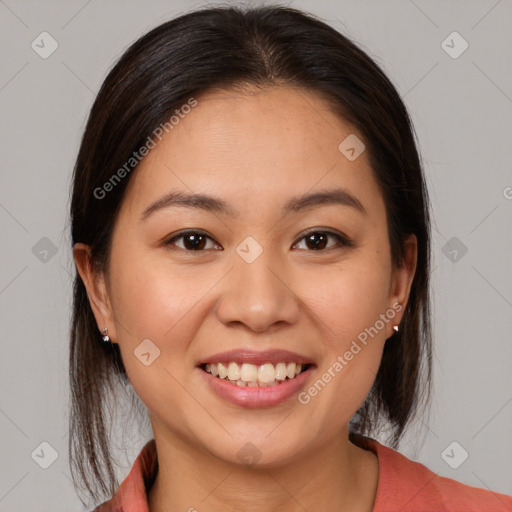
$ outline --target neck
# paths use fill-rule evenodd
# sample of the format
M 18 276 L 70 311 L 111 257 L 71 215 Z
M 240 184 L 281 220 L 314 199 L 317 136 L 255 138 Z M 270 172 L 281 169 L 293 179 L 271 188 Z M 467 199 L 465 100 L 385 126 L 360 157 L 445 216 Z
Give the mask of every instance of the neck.
M 339 436 L 299 460 L 291 460 L 284 464 L 264 469 L 225 462 L 209 454 L 191 449 L 190 445 L 176 439 L 155 437 L 159 463 L 158 474 L 148 496 L 149 512 L 162 512 L 170 510 L 180 510 L 192 512 L 206 509 L 212 512 L 227 512 L 243 510 L 247 512 L 302 512 L 306 510 L 336 510 L 340 512 L 372 512 L 378 481 L 378 459 L 372 452 L 360 448 L 349 442 L 348 437 Z

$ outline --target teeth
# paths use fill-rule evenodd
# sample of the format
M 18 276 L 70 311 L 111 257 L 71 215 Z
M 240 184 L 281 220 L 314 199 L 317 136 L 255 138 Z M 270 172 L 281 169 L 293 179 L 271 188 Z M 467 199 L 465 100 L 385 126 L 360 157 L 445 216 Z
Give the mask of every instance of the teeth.
M 272 364 L 267 363 L 262 365 L 258 369 L 258 381 L 261 383 L 270 383 L 274 381 L 276 376 L 276 370 Z
M 277 381 L 278 380 L 282 381 L 286 379 L 287 375 L 287 368 L 286 363 L 278 363 L 276 366 L 276 373 L 275 377 Z
M 240 370 L 240 377 L 242 381 L 249 382 L 256 382 L 258 379 L 258 370 L 256 366 L 251 364 L 243 363 Z
M 222 363 L 218 363 L 217 365 L 218 373 L 218 377 L 222 379 L 226 378 L 228 374 L 228 370 L 227 369 Z M 213 366 L 215 365 L 210 365 Z
M 288 363 L 287 366 L 287 377 L 291 379 L 292 378 L 295 376 L 296 363 Z
M 305 365 L 298 363 L 288 363 L 280 362 L 275 365 L 268 363 L 258 366 L 244 362 L 240 367 L 236 362 L 231 362 L 226 364 L 220 363 L 209 363 L 204 366 L 205 371 L 215 376 L 242 387 L 263 387 L 274 386 L 279 384 L 287 379 L 291 379 L 299 375 L 303 370 Z
M 240 377 L 240 368 L 237 363 L 233 362 L 230 362 L 228 366 L 228 378 L 231 380 L 236 381 L 241 378 Z

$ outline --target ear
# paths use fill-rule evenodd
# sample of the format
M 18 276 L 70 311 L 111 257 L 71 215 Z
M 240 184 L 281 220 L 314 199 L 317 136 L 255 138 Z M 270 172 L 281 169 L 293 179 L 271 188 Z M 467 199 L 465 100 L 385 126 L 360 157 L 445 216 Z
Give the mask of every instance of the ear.
M 392 326 L 400 323 L 405 311 L 417 265 L 417 239 L 414 234 L 410 234 L 404 242 L 403 258 L 399 266 L 394 268 L 390 288 L 388 306 L 398 312 L 392 322 L 388 323 L 389 328 L 388 337 L 394 333 Z M 397 306 L 401 304 L 401 309 Z
M 73 247 L 73 255 L 78 272 L 86 288 L 88 297 L 99 331 L 107 327 L 109 336 L 114 343 L 117 338 L 114 319 L 105 281 L 105 277 L 103 273 L 99 273 L 93 269 L 90 250 L 90 246 L 82 243 L 76 243 Z

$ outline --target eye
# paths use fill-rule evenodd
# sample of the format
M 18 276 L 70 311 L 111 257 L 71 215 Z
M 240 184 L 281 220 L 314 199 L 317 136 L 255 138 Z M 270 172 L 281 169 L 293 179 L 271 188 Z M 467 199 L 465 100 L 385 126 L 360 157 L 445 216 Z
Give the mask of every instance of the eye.
M 330 249 L 334 248 L 336 244 L 327 247 L 327 242 L 329 238 L 334 239 L 338 242 L 339 245 L 351 247 L 353 244 L 347 237 L 338 233 L 327 231 L 311 231 L 305 235 L 307 236 L 302 237 L 298 243 L 293 246 L 297 246 L 304 240 L 307 248 L 317 251 L 319 250 Z
M 187 230 L 179 233 L 164 242 L 165 246 L 175 246 L 181 249 L 191 252 L 201 252 L 204 250 L 220 247 L 212 238 L 202 231 Z M 293 247 L 298 247 L 303 240 L 306 245 L 306 249 L 310 249 L 316 251 L 335 248 L 338 245 L 349 247 L 354 245 L 347 237 L 339 233 L 328 231 L 320 231 L 318 230 L 309 232 L 298 241 Z M 338 243 L 328 245 L 329 238 L 334 240 Z M 207 247 L 209 241 L 213 243 L 213 246 Z M 178 245 L 177 241 L 183 241 L 182 245 Z
M 190 231 L 183 231 L 169 239 L 164 242 L 164 245 L 168 246 L 171 245 L 175 245 L 179 248 L 184 250 L 191 251 L 200 252 L 205 249 L 210 249 L 213 247 L 204 247 L 207 245 L 207 241 L 212 241 L 214 240 L 203 232 L 199 231 L 188 230 Z M 174 242 L 181 239 L 183 240 L 183 246 L 179 246 Z

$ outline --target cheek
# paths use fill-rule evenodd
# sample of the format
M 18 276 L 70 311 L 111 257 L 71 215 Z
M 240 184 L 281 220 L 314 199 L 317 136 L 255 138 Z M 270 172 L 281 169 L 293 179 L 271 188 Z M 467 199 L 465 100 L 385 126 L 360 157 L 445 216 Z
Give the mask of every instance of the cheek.
M 379 368 L 386 336 L 387 323 L 380 316 L 386 313 L 389 283 L 387 263 L 376 250 L 359 254 L 330 269 L 316 274 L 315 287 L 304 291 L 314 321 L 322 333 L 324 353 L 317 377 L 315 389 L 310 389 L 313 394 L 318 393 L 317 407 L 327 414 L 333 414 L 348 420 L 360 407 L 371 388 Z
M 385 263 L 377 258 L 354 257 L 325 271 L 315 273 L 314 286 L 303 289 L 304 297 L 308 297 L 308 302 L 311 312 L 325 331 L 332 348 L 341 349 L 359 334 L 374 324 L 386 310 L 389 284 L 388 270 Z
M 131 258 L 117 258 L 117 267 L 112 268 L 113 296 L 112 302 L 116 317 L 116 324 L 122 358 L 130 382 L 135 392 L 150 411 L 161 411 L 168 407 L 169 402 L 185 407 L 187 403 L 187 395 L 178 383 L 183 381 L 188 369 L 189 348 L 201 323 L 201 306 L 205 301 L 205 296 L 212 285 L 211 279 L 202 279 L 191 276 L 189 272 L 180 272 L 167 264 L 146 258 L 142 255 L 132 254 Z M 149 353 L 149 365 L 145 365 L 143 353 Z
M 143 394 L 156 378 L 148 369 L 160 369 L 158 378 L 165 382 L 174 380 L 162 369 L 167 369 L 175 376 L 184 375 L 192 362 L 192 354 L 190 348 L 212 305 L 212 294 L 209 293 L 221 276 L 217 271 L 208 273 L 201 272 L 196 268 L 172 265 L 162 257 L 155 258 L 141 251 L 132 253 L 130 258 L 118 258 L 116 267 L 112 267 L 113 298 L 112 303 L 115 314 L 119 345 L 124 363 L 133 385 L 137 392 Z M 150 367 L 145 367 L 136 356 L 141 351 L 139 347 L 143 341 L 148 339 L 155 345 L 154 350 L 158 357 Z
M 322 336 L 323 354 L 316 376 L 302 398 L 302 403 L 308 402 L 315 412 L 310 420 L 310 427 L 323 432 L 327 436 L 335 434 L 341 423 L 348 423 L 364 401 L 371 389 L 379 368 L 386 336 L 386 325 L 379 316 L 386 311 L 387 284 L 380 273 L 367 267 L 359 272 L 347 266 L 343 271 L 339 271 L 334 275 L 323 274 L 323 278 L 316 281 L 318 285 L 314 294 L 309 294 L 309 304 L 316 324 Z M 334 421 L 324 421 L 327 416 Z
M 162 341 L 176 329 L 182 319 L 198 302 L 205 293 L 208 285 L 188 272 L 182 272 L 171 266 L 163 259 L 150 258 L 143 254 L 132 254 L 130 258 L 118 258 L 116 267 L 112 269 L 113 297 L 113 306 L 117 319 L 126 332 L 128 338 L 142 339 L 153 336 L 156 340 Z M 120 338 L 123 342 L 127 338 L 120 333 Z

